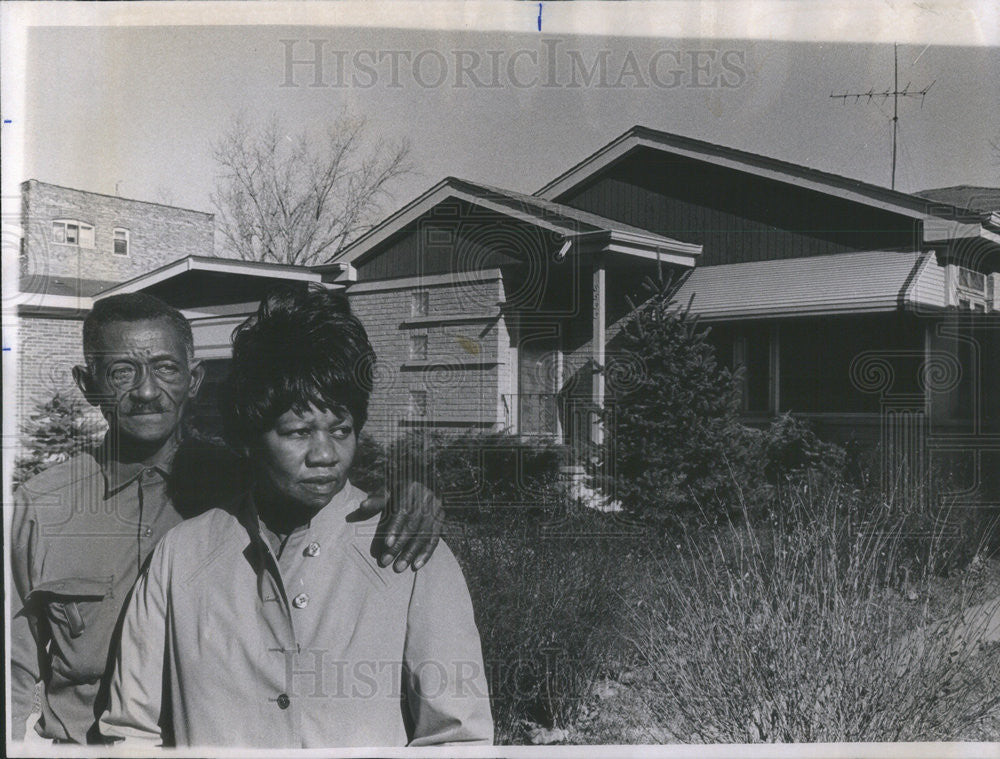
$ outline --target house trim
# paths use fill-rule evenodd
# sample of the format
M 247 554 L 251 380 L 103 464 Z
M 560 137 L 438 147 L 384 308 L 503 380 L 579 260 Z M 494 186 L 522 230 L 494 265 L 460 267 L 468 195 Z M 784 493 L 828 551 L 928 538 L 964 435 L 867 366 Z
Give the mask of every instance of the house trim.
M 477 313 L 445 315 L 414 317 L 403 320 L 400 324 L 400 329 L 410 329 L 444 324 L 489 322 L 498 319 L 501 315 L 500 311 L 489 313 Z
M 935 203 L 915 196 L 773 158 L 639 126 L 630 129 L 536 191 L 535 196 L 553 201 L 623 159 L 634 150 L 643 147 L 692 159 L 747 173 L 921 220 L 935 217 L 932 208 L 948 212 L 949 219 L 966 221 L 981 229 L 982 214 Z
M 91 310 L 93 303 L 93 298 L 88 296 L 64 295 L 56 295 L 40 293 L 22 292 L 17 295 L 17 311 L 19 315 L 26 315 L 43 316 L 55 318 L 77 318 Z
M 328 286 L 323 282 L 321 273 L 297 266 L 195 256 L 189 256 L 107 289 L 95 296 L 96 301 L 116 294 L 138 292 L 172 278 L 190 271 L 199 271 L 250 276 L 257 276 L 303 282 L 314 282 Z
M 459 284 L 474 284 L 499 281 L 503 278 L 500 269 L 489 269 L 457 272 L 445 274 L 428 275 L 393 279 L 384 279 L 354 283 L 349 286 L 348 294 L 352 295 L 362 293 L 377 293 L 417 288 L 448 286 Z
M 604 234 L 611 233 L 613 239 L 626 247 L 671 253 L 687 257 L 684 263 L 692 265 L 691 257 L 700 254 L 701 246 L 670 239 L 653 233 L 644 233 L 640 230 L 626 231 L 612 228 L 618 223 L 607 219 L 608 228 L 601 227 L 602 218 L 589 213 L 586 220 L 572 218 L 583 213 L 578 209 L 565 207 L 566 218 L 561 219 L 543 209 L 537 214 L 512 207 L 510 203 L 530 205 L 533 196 L 527 196 L 523 202 L 516 197 L 504 195 L 498 190 L 480 186 L 452 177 L 447 177 L 431 188 L 344 249 L 334 264 L 316 267 L 316 271 L 323 271 L 330 266 L 346 263 L 356 267 L 369 256 L 377 254 L 376 248 L 389 240 L 446 200 L 456 199 L 549 231 L 568 239 L 581 238 L 593 233 Z

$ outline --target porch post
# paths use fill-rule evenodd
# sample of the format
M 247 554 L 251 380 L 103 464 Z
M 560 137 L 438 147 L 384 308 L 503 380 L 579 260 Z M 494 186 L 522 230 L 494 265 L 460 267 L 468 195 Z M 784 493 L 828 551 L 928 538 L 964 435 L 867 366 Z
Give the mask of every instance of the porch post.
M 592 398 L 595 409 L 592 418 L 591 438 L 594 444 L 603 444 L 604 430 L 601 414 L 604 408 L 605 396 L 605 375 L 606 305 L 606 270 L 603 260 L 595 259 L 592 278 Z
M 774 322 L 770 329 L 769 384 L 770 396 L 769 403 L 772 415 L 778 415 L 780 411 L 780 329 L 779 322 Z

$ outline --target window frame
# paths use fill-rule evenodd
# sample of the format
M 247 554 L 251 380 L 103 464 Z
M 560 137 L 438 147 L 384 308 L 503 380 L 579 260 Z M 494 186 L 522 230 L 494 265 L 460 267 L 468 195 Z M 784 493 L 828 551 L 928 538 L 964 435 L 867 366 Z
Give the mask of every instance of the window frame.
M 411 292 L 410 315 L 413 317 L 425 317 L 429 315 L 429 292 L 426 290 L 415 290 Z
M 410 388 L 409 393 L 408 406 L 410 415 L 414 417 L 426 417 L 428 413 L 428 405 L 429 395 L 427 390 L 423 389 L 416 389 Z
M 124 257 L 129 257 L 131 252 L 130 230 L 126 228 L 114 227 L 112 235 L 112 246 L 111 251 L 112 255 Z M 118 234 L 123 232 L 124 236 L 123 238 L 125 245 L 125 253 L 120 253 L 116 250 L 119 239 Z
M 50 239 L 53 244 L 67 245 L 90 250 L 96 249 L 96 230 L 93 224 L 69 218 L 58 218 L 52 220 L 50 226 Z M 57 239 L 56 230 L 61 227 L 62 233 L 62 240 Z M 89 240 L 85 244 L 84 239 L 84 232 L 89 232 Z M 70 228 L 74 230 L 74 239 L 70 239 Z
M 429 341 L 427 333 L 417 333 L 409 335 L 408 346 L 409 361 L 427 361 L 429 353 Z

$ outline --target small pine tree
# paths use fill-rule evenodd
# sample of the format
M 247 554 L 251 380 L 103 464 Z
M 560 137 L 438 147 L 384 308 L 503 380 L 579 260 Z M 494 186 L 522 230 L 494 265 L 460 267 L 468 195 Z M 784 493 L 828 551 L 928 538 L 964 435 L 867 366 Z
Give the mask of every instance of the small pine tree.
M 691 303 L 681 307 L 674 298 L 684 279 L 674 282 L 661 276 L 657 280 L 647 279 L 645 286 L 651 297 L 638 308 L 634 306 L 620 336 L 623 348 L 643 367 L 642 376 L 616 397 L 608 415 L 615 466 L 616 494 L 629 509 L 671 513 L 694 507 L 704 508 L 729 501 L 735 482 L 733 467 L 740 467 L 746 432 L 739 422 L 741 369 L 734 372 L 717 363 L 712 345 L 708 341 L 709 329 L 699 325 L 697 317 L 690 312 Z
M 26 424 L 24 429 L 25 453 L 17 459 L 14 471 L 14 484 L 19 484 L 49 467 L 67 460 L 76 453 L 99 442 L 104 433 L 103 427 L 90 419 L 82 402 L 57 392 L 51 399 L 39 405 Z

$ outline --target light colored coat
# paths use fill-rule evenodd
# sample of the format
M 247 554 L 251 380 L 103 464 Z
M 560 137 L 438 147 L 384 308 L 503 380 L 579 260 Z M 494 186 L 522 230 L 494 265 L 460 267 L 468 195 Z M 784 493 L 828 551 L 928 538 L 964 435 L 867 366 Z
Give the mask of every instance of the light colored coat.
M 102 733 L 134 743 L 197 746 L 311 748 L 349 746 L 389 746 L 492 742 L 493 728 L 481 649 L 468 591 L 455 557 L 443 544 L 421 572 L 396 574 L 380 569 L 370 550 L 377 520 L 347 521 L 366 495 L 349 484 L 304 527 L 291 534 L 278 559 L 261 533 L 259 519 L 249 498 L 233 513 L 217 509 L 179 525 L 165 535 L 136 587 L 123 622 L 121 645 L 112 680 L 109 707 L 100 721 Z

